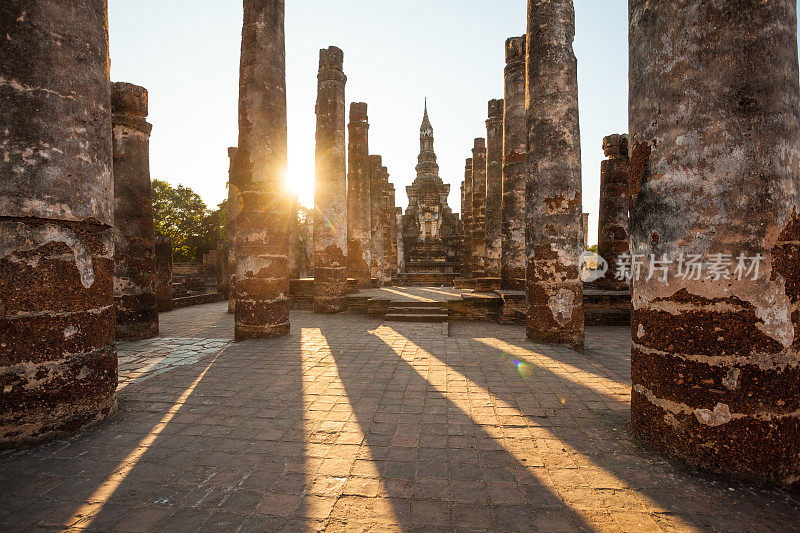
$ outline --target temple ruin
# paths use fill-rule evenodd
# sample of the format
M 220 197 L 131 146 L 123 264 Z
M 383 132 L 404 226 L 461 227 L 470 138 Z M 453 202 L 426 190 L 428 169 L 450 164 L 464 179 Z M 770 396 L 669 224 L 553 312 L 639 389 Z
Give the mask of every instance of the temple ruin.
M 590 141 L 601 175 L 583 175 L 573 0 L 528 0 L 526 34 L 495 43 L 497 99 L 471 102 L 470 128 L 455 139 L 456 156 L 436 147 L 426 98 L 417 153 L 415 140 L 404 172 L 396 146 L 383 146 L 386 102 L 379 92 L 349 103 L 342 47 L 315 48 L 316 101 L 306 103 L 316 119 L 313 206 L 287 186 L 288 137 L 285 0 L 243 0 L 236 138 L 219 145 L 216 187 L 225 201 L 211 214 L 215 241 L 188 258 L 181 235 L 157 217 L 160 177 L 150 174 L 151 129 L 159 124 L 154 86 L 110 81 L 108 7 L 106 1 L 17 0 L 0 7 L 0 347 L 0 530 L 418 531 L 792 530 L 800 520 L 800 83 L 796 1 L 675 3 L 629 0 L 628 131 Z M 463 176 L 446 177 L 445 157 L 467 157 Z M 452 185 L 460 186 L 459 214 L 448 205 Z M 391 134 L 415 136 L 416 119 Z M 347 71 L 353 80 L 365 76 L 352 62 Z M 598 220 L 596 250 L 588 224 Z

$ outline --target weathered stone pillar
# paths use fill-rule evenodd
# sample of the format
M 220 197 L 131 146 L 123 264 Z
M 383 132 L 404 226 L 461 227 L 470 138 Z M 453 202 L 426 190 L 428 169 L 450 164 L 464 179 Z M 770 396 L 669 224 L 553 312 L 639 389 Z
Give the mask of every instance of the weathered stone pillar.
M 371 273 L 374 283 L 380 284 L 384 278 L 384 247 L 383 212 L 382 208 L 383 202 L 383 181 L 382 158 L 380 155 L 370 155 L 370 185 L 371 239 Z
M 287 193 L 289 197 L 290 208 L 288 226 L 288 250 L 289 272 L 290 279 L 299 279 L 300 265 L 302 261 L 300 258 L 301 252 L 301 246 L 299 232 L 300 230 L 298 216 L 299 204 L 300 206 L 298 194 L 293 193 Z
M 486 277 L 486 252 L 485 229 L 486 195 L 486 139 L 477 137 L 474 142 L 472 165 L 472 242 L 473 276 L 476 280 Z
M 630 238 L 632 253 L 670 260 L 650 279 L 645 275 L 633 280 L 632 429 L 641 440 L 656 449 L 695 465 L 744 478 L 779 483 L 797 482 L 800 477 L 800 245 L 800 86 L 798 76 L 796 1 L 742 2 L 719 0 L 687 3 L 677 10 L 668 3 L 634 0 L 630 2 L 630 73 L 631 207 Z M 701 273 L 685 275 L 690 261 L 705 263 Z
M 582 213 L 581 218 L 582 238 L 583 246 L 584 250 L 588 249 L 589 221 L 589 213 Z
M 527 168 L 525 164 L 525 155 L 527 151 L 527 135 L 525 105 L 526 70 L 525 72 L 526 37 L 510 37 L 506 42 L 505 92 L 504 105 L 502 234 L 501 289 L 520 291 L 525 289 L 526 265 L 525 238 L 525 190 L 527 175 Z
M 582 348 L 584 336 L 583 286 L 579 276 L 579 257 L 583 253 L 580 134 L 578 115 L 577 63 L 572 46 L 574 35 L 574 9 L 572 0 L 528 0 L 527 66 L 527 121 L 529 150 L 526 159 L 528 171 L 526 195 L 527 199 L 527 295 L 528 301 L 527 336 L 534 341 L 560 343 Z
M 396 200 L 395 196 L 396 192 L 393 184 L 389 182 L 389 176 L 388 169 L 384 168 L 385 172 L 384 199 L 384 245 L 385 269 L 385 283 L 391 283 L 396 269 L 396 261 L 395 254 L 396 250 L 395 243 L 395 228 L 394 230 L 395 218 Z
M 98 0 L 65 3 L 60 0 L 23 0 L 0 3 L 0 115 L 2 119 L 2 140 L 0 144 L 0 448 L 53 436 L 99 420 L 116 409 L 117 357 L 114 342 L 114 302 L 112 136 L 106 1 Z
M 405 272 L 405 254 L 403 234 L 403 213 L 402 208 L 396 208 L 395 221 L 395 247 L 396 251 L 395 256 L 397 272 L 401 274 Z
M 629 202 L 628 179 L 629 175 L 628 136 L 616 134 L 603 138 L 603 150 L 608 159 L 601 163 L 601 173 L 598 242 L 598 254 L 609 263 L 609 269 L 605 276 L 596 282 L 598 286 L 614 289 L 620 289 L 626 287 L 628 283 L 615 278 L 621 254 L 629 253 L 628 232 L 628 214 Z
M 228 147 L 229 167 L 228 196 L 228 254 L 229 274 L 228 313 L 234 314 L 236 307 L 236 250 L 234 244 L 236 231 L 235 221 L 241 211 L 242 203 L 242 198 L 240 194 L 238 173 L 237 169 L 238 153 L 238 148 L 234 147 Z
M 348 276 L 357 279 L 359 288 L 371 288 L 371 215 L 368 134 L 369 128 L 367 103 L 352 103 L 350 109 L 348 156 L 347 203 L 348 265 Z
M 157 237 L 155 240 L 155 267 L 156 271 L 155 288 L 158 310 L 160 312 L 171 311 L 174 307 L 172 286 L 173 266 L 173 248 L 171 239 L 167 237 Z
M 114 83 L 111 88 L 112 106 L 115 245 L 114 262 L 114 297 L 117 340 L 134 340 L 158 336 L 159 326 L 158 310 L 155 293 L 155 259 L 153 210 L 149 163 L 149 140 L 152 127 L 146 120 L 148 113 L 148 95 L 145 88 L 127 83 Z
M 486 193 L 485 224 L 485 240 L 486 254 L 485 267 L 486 285 L 490 288 L 495 290 L 500 289 L 502 245 L 502 190 L 503 130 L 504 100 L 490 100 L 488 105 L 487 136 Z
M 464 243 L 464 247 L 462 250 L 462 258 L 463 268 L 462 277 L 468 280 L 474 280 L 474 266 L 473 243 L 473 177 L 472 173 L 473 159 L 468 157 L 465 166 L 464 195 L 464 206 L 462 226 L 462 232 Z
M 236 233 L 234 244 L 236 251 L 236 340 L 282 336 L 289 334 L 288 269 L 288 230 L 289 204 L 286 197 L 284 179 L 287 162 L 287 141 L 285 63 L 284 0 L 245 0 L 240 73 L 239 117 L 239 136 L 237 170 L 242 207 L 235 221 Z
M 347 78 L 343 72 L 343 52 L 339 48 L 331 47 L 320 51 L 318 82 L 316 152 L 316 170 L 315 211 L 321 215 L 315 219 L 314 246 L 315 260 L 314 311 L 318 313 L 338 313 L 346 310 L 347 282 L 347 186 L 345 108 L 345 86 Z

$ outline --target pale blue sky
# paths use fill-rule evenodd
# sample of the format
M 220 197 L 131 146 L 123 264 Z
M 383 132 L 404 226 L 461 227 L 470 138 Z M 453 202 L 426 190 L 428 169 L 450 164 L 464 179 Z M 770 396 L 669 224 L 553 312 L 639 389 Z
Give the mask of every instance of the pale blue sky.
M 348 102 L 365 101 L 370 105 L 370 152 L 382 155 L 398 191 L 398 205 L 407 206 L 405 188 L 414 178 L 423 100 L 427 95 L 442 178 L 451 185 L 450 207 L 459 212 L 462 171 L 475 137 L 484 137 L 488 99 L 502 97 L 505 38 L 525 33 L 526 0 L 303 0 L 288 0 L 286 17 L 290 179 L 306 203 L 313 201 L 316 78 L 319 49 L 335 44 L 344 50 Z M 144 85 L 150 92 L 150 120 L 154 125 L 151 143 L 151 176 L 194 188 L 210 206 L 226 198 L 227 147 L 237 144 L 238 73 L 242 11 L 242 0 L 110 0 L 112 79 Z M 577 33 L 575 47 L 578 59 L 582 139 L 584 210 L 591 214 L 590 242 L 596 243 L 601 142 L 603 136 L 627 131 L 627 0 L 576 0 Z

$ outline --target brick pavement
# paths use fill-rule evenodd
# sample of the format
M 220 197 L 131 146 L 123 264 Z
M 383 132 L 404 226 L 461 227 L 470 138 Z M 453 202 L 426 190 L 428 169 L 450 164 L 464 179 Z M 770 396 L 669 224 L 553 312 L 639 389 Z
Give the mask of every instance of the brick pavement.
M 222 303 L 162 313 L 162 338 L 121 346 L 125 372 L 143 372 L 119 392 L 120 412 L 110 421 L 72 437 L 25 450 L 0 454 L 0 530 L 181 531 L 428 531 L 573 531 L 800 530 L 800 507 L 796 494 L 732 483 L 689 471 L 637 447 L 626 432 L 629 404 L 629 331 L 624 328 L 589 328 L 586 353 L 526 342 L 523 327 L 478 323 L 451 323 L 449 333 L 440 325 L 394 324 L 352 315 L 323 316 L 294 312 L 290 338 L 229 344 L 234 322 Z

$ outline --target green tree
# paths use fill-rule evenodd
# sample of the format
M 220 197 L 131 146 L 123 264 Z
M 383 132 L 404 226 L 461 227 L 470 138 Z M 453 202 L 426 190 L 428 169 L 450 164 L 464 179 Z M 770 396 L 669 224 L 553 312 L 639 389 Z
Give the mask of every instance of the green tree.
M 174 187 L 163 181 L 158 179 L 152 181 L 155 231 L 158 236 L 168 237 L 173 241 L 174 261 L 200 261 L 205 253 L 217 248 L 221 242 L 227 239 L 227 202 L 222 202 L 215 211 L 209 211 L 202 199 L 191 188 L 180 185 Z

